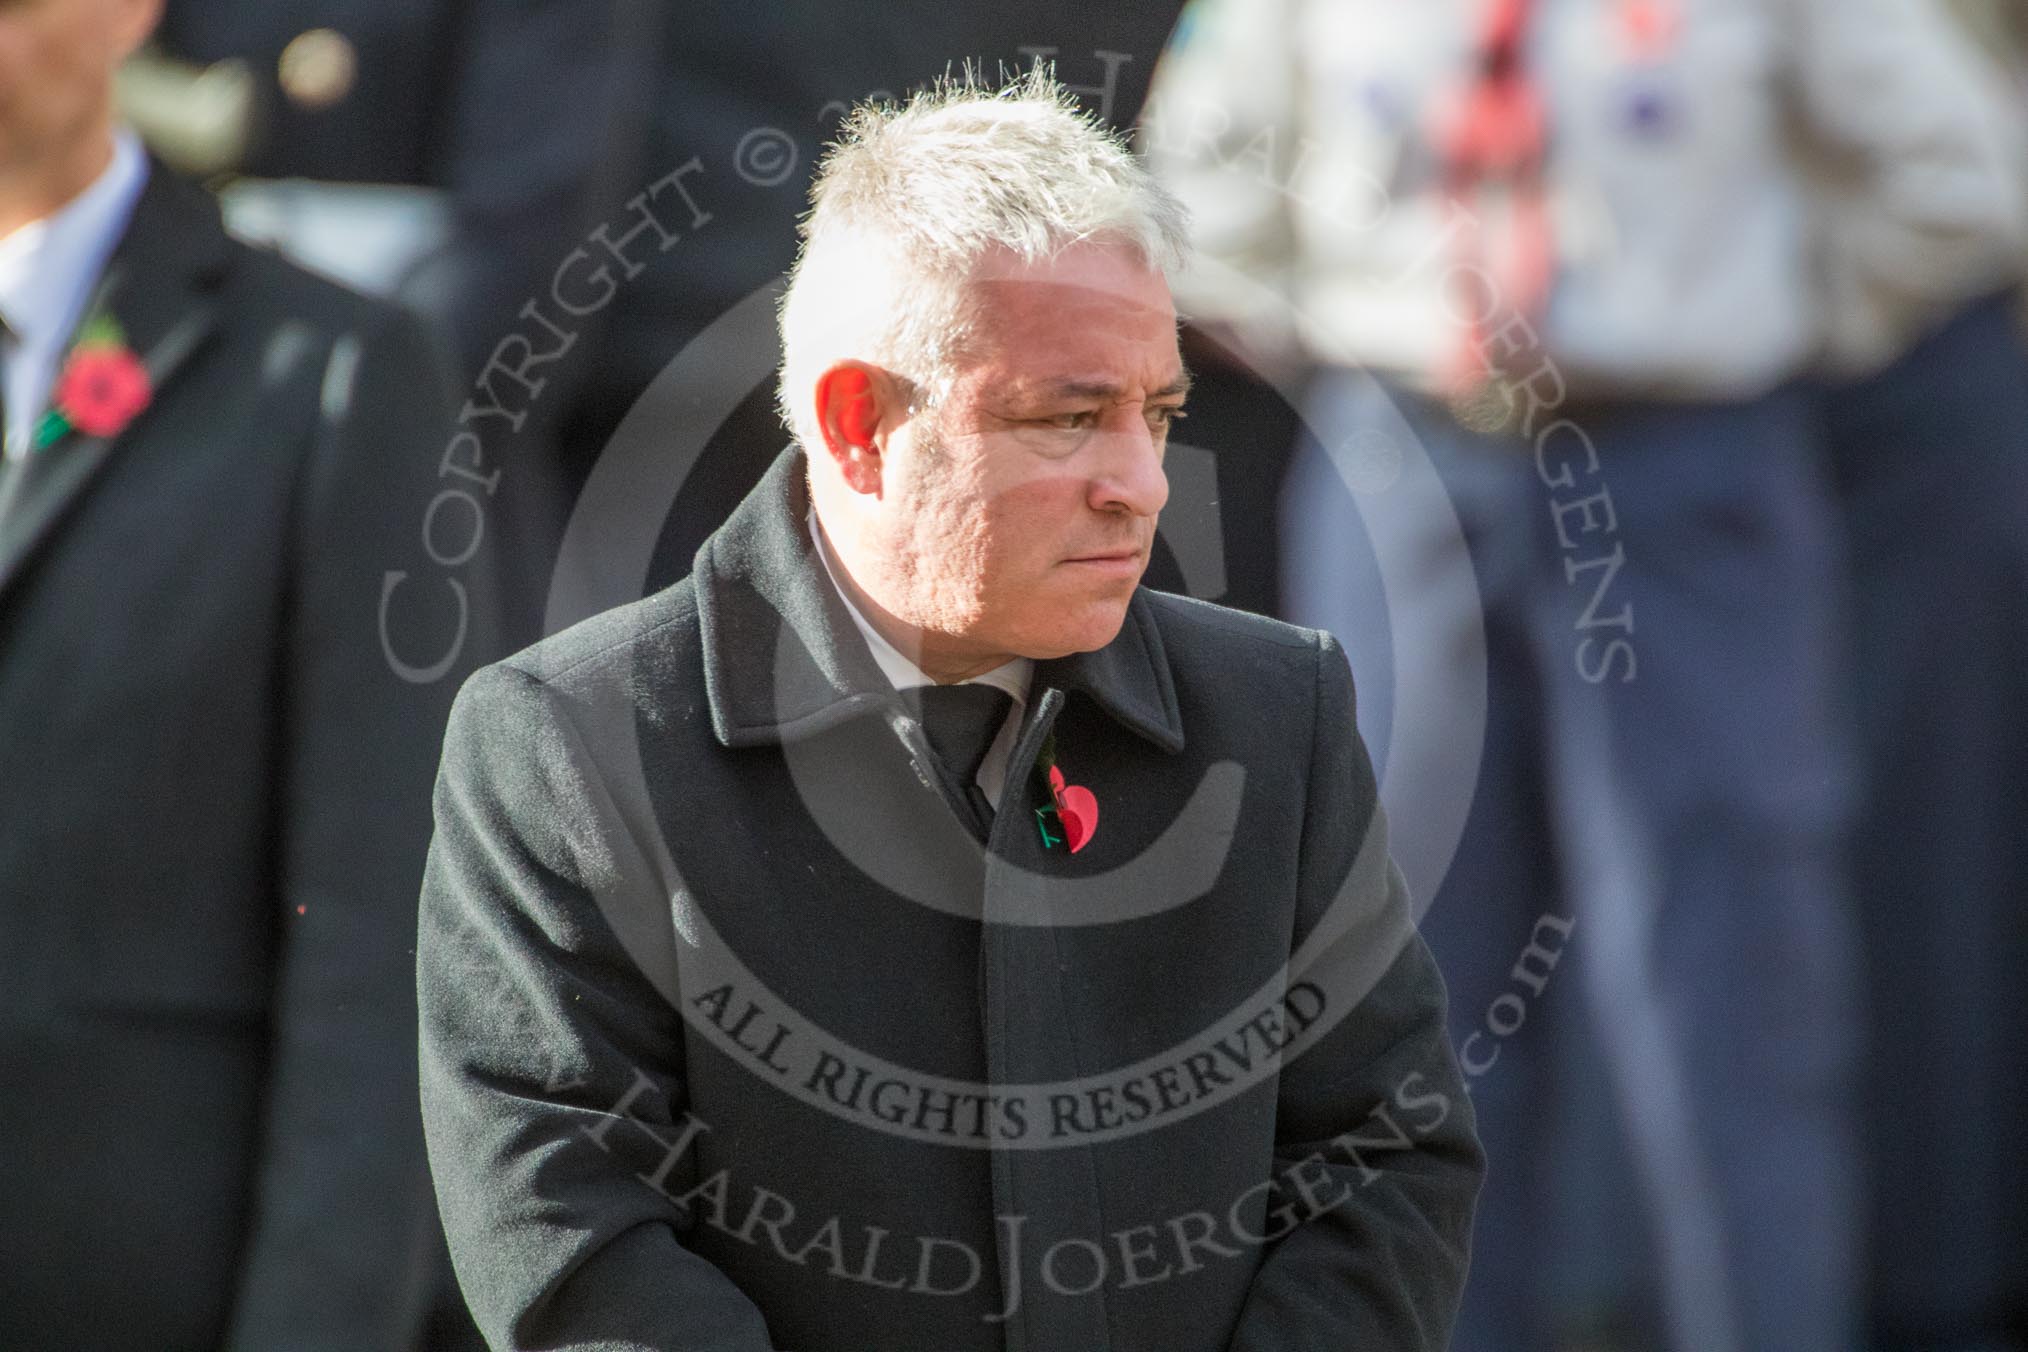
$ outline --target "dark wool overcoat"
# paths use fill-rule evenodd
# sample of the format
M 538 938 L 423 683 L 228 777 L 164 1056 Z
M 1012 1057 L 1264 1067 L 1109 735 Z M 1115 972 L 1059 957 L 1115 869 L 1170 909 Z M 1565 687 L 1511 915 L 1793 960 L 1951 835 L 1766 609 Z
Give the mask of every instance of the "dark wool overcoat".
M 1008 776 L 986 840 L 844 611 L 809 538 L 804 462 L 792 449 L 699 554 L 690 579 L 566 631 L 470 679 L 455 705 L 444 747 L 418 945 L 425 1124 L 441 1207 L 466 1297 L 495 1348 L 1113 1352 L 1443 1348 L 1460 1292 L 1482 1159 L 1444 1026 L 1444 994 L 1391 865 L 1344 654 L 1329 636 L 1142 589 L 1105 649 L 1038 663 Z M 1072 852 L 1046 770 L 1097 803 L 1096 831 Z

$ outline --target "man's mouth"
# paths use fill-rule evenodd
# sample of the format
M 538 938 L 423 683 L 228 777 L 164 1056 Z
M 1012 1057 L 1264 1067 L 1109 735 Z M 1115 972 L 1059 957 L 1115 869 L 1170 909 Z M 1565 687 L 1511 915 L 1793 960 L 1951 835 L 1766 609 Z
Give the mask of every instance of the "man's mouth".
M 1145 563 L 1145 553 L 1137 547 L 1103 551 L 1096 551 L 1067 558 L 1062 562 L 1098 571 L 1122 573 L 1141 570 Z

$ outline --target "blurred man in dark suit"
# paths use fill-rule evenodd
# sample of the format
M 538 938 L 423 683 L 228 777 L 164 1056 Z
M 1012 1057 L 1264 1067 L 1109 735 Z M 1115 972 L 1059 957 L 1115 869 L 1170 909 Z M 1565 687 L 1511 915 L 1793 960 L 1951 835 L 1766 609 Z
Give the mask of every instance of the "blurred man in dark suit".
M 396 1349 L 412 1346 L 422 1312 L 431 1224 L 417 1122 L 409 958 L 435 736 L 455 680 L 487 644 L 485 467 L 445 455 L 449 392 L 439 357 L 413 320 L 228 240 L 211 199 L 154 166 L 112 117 L 112 72 L 155 23 L 158 0 L 29 0 L 0 7 L 0 421 L 0 876 L 0 1151 L 13 1165 L 0 1224 L 0 1344 L 10 1349 Z
M 293 259 L 413 308 L 447 338 L 468 397 L 469 452 L 501 472 L 486 488 L 490 555 L 501 576 L 502 619 L 516 647 L 537 638 L 556 525 L 569 507 L 556 452 L 556 425 L 597 365 L 590 358 L 602 317 L 595 306 L 566 314 L 553 299 L 560 268 L 639 186 L 638 157 L 663 28 L 675 20 L 656 0 L 168 0 L 147 52 L 122 72 L 121 105 L 164 158 L 231 181 L 221 192 L 233 227 L 271 239 Z M 438 1307 L 424 1341 L 435 1352 L 477 1345 L 439 1243 Z M 141 97 L 136 67 L 176 70 L 175 97 Z M 535 304 L 569 328 L 565 339 L 536 326 L 520 312 Z M 508 417 L 488 416 L 505 386 L 518 398 Z M 220 85 L 240 91 L 229 116 L 216 113 Z M 509 383 L 531 363 L 540 387 Z M 212 134 L 192 146 L 191 125 Z

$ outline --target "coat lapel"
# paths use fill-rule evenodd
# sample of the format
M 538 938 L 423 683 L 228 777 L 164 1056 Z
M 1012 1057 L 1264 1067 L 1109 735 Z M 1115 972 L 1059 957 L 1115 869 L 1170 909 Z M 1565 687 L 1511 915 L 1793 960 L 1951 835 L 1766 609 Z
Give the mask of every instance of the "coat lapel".
M 0 591 L 4 591 L 95 477 L 117 445 L 146 424 L 165 387 L 210 332 L 216 317 L 216 290 L 227 263 L 227 245 L 216 207 L 207 196 L 151 161 L 147 182 L 135 204 L 133 215 L 88 304 L 80 328 L 102 313 L 114 316 L 148 373 L 152 400 L 124 430 L 108 438 L 70 432 L 0 469 Z
M 699 551 L 694 568 L 706 686 L 715 734 L 727 748 L 778 744 L 817 734 L 842 722 L 898 703 L 826 574 L 804 523 L 809 503 L 802 453 L 793 447 L 781 455 L 753 491 Z

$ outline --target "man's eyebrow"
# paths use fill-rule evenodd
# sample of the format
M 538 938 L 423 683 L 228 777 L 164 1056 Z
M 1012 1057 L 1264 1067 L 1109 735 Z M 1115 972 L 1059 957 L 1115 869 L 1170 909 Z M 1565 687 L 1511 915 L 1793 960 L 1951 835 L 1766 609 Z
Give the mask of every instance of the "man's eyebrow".
M 1113 381 L 1067 378 L 1044 383 L 1043 390 L 1047 395 L 1064 398 L 1110 401 L 1122 398 L 1126 391 L 1124 386 Z M 1192 384 L 1188 371 L 1181 371 L 1175 378 L 1161 388 L 1152 392 L 1149 398 L 1158 399 L 1186 396 Z

